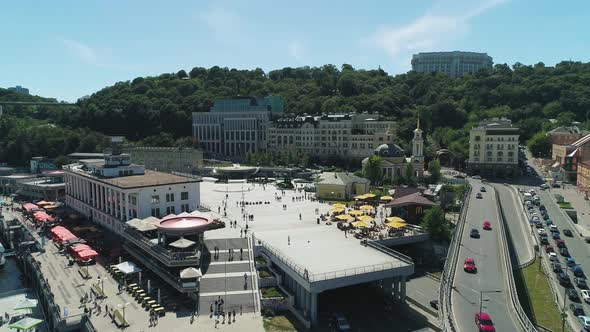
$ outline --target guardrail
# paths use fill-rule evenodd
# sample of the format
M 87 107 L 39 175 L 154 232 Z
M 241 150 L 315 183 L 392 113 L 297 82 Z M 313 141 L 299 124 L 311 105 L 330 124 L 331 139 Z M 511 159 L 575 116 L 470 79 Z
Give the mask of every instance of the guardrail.
M 531 321 L 524 311 L 520 303 L 514 280 L 513 267 L 509 250 L 505 240 L 507 239 L 506 230 L 505 232 L 506 222 L 504 212 L 502 208 L 497 190 L 494 190 L 497 203 L 498 214 L 501 220 L 499 224 L 501 238 L 505 241 L 499 241 L 502 251 L 501 256 L 504 256 L 505 267 L 507 275 L 508 289 L 509 296 L 512 306 L 515 311 L 520 324 L 524 331 L 537 332 L 538 330 L 534 324 Z
M 443 332 L 450 331 L 455 332 L 457 329 L 453 320 L 451 305 L 451 296 L 452 288 L 459 252 L 459 245 L 461 241 L 464 225 L 470 200 L 470 196 L 472 190 L 471 186 L 467 183 L 467 190 L 464 196 L 464 203 L 461 208 L 460 215 L 447 254 L 447 257 L 440 280 L 439 293 L 439 310 L 438 315 L 441 321 L 441 329 Z
M 509 189 L 513 190 L 518 198 L 518 200 L 521 204 L 521 210 L 524 215 L 526 220 L 525 220 L 529 225 L 530 227 L 530 218 L 532 217 L 529 213 L 524 207 L 525 204 L 518 190 L 512 186 Z M 527 267 L 531 265 L 535 262 L 537 256 L 535 252 L 533 252 L 533 257 L 527 262 L 522 263 L 517 266 L 519 267 L 514 267 L 514 269 L 521 269 Z M 537 236 L 531 231 L 531 237 L 532 237 L 534 241 L 536 246 L 539 247 L 539 241 Z

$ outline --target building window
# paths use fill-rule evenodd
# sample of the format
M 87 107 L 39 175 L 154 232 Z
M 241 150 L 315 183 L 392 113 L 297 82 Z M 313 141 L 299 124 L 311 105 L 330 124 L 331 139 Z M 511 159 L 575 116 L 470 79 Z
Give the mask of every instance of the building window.
M 189 212 L 189 204 L 182 204 L 181 207 L 181 212 Z
M 166 194 L 166 202 L 173 202 L 174 200 L 174 193 L 170 193 Z
M 151 211 L 151 215 L 155 217 L 160 218 L 160 208 L 152 208 Z
M 154 204 L 159 204 L 160 202 L 160 200 L 159 195 L 152 195 L 151 199 L 151 203 Z
M 479 136 L 475 136 L 475 141 L 480 141 L 481 139 L 481 137 Z
M 181 192 L 181 200 L 188 200 L 189 197 L 189 193 L 187 192 Z
M 166 211 L 167 215 L 172 214 L 176 213 L 175 212 L 175 206 L 168 206 L 167 208 L 166 206 Z

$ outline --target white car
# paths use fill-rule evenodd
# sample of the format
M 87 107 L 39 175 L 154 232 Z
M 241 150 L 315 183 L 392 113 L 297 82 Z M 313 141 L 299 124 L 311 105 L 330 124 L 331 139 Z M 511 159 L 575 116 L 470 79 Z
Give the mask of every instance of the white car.
M 552 224 L 550 226 L 550 231 L 552 232 L 556 232 L 558 231 L 558 227 L 556 225 Z
M 548 189 L 549 187 L 549 185 L 545 184 L 543 184 L 539 187 L 542 189 Z
M 532 196 L 535 196 L 536 194 L 534 190 L 535 189 L 530 189 L 529 192 Z
M 539 217 L 534 216 L 530 219 L 534 222 L 539 222 L 540 221 Z
M 538 214 L 535 212 L 534 212 L 531 214 L 533 218 L 536 217 L 538 218 Z
M 586 316 L 578 316 L 578 320 L 582 327 L 585 331 L 590 331 L 590 317 Z
M 550 252 L 549 254 L 548 252 L 549 258 L 549 260 L 552 261 L 558 261 L 558 258 L 556 253 L 554 252 Z
M 519 192 L 521 193 L 525 193 L 525 192 L 524 188 L 519 188 Z
M 586 303 L 590 303 L 590 290 L 581 290 L 581 294 L 583 299 Z
M 538 230 L 538 234 L 540 235 L 544 235 L 547 234 L 545 229 L 543 228 L 542 228 Z

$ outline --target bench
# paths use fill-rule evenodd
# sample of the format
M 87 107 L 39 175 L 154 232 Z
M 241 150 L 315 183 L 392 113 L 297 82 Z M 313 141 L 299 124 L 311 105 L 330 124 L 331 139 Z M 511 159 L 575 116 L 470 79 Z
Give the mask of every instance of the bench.
M 99 286 L 95 284 L 95 285 L 92 286 L 92 291 L 97 297 L 97 298 L 101 299 L 106 298 L 106 297 L 103 291 Z
M 116 326 L 119 327 L 127 327 L 130 325 L 119 311 L 118 309 L 114 311 L 113 320 Z
M 151 307 L 152 309 L 152 306 L 156 307 L 157 305 L 155 300 L 149 300 L 145 302 L 144 301 L 144 306 L 148 311 Z

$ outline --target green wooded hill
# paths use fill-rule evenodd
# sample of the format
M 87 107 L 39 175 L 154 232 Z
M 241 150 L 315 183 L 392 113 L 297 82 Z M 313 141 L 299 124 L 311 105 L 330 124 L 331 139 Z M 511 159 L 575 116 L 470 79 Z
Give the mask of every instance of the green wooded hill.
M 333 65 L 318 67 L 285 68 L 265 73 L 262 69 L 248 70 L 231 69 L 215 66 L 208 69 L 195 66 L 188 74 L 184 71 L 152 77 L 138 78 L 107 87 L 77 102 L 79 107 L 59 108 L 37 108 L 26 113 L 30 118 L 52 123 L 65 130 L 72 128 L 87 128 L 90 132 L 124 135 L 133 140 L 147 140 L 150 144 L 167 145 L 190 141 L 185 138 L 191 135 L 191 113 L 208 111 L 214 100 L 239 95 L 280 95 L 284 99 L 286 112 L 294 114 L 310 114 L 352 112 L 373 112 L 397 118 L 398 142 L 406 148 L 419 113 L 428 141 L 427 153 L 439 148 L 448 148 L 461 154 L 466 153 L 469 129 L 478 119 L 490 117 L 508 117 L 521 128 L 523 141 L 538 132 L 562 124 L 569 124 L 573 121 L 587 122 L 590 109 L 590 63 L 566 61 L 549 68 L 541 63 L 531 66 L 517 63 L 512 66 L 497 65 L 490 71 L 483 70 L 459 79 L 452 79 L 443 74 L 420 74 L 414 72 L 393 76 L 382 70 L 358 70 L 344 63 L 340 68 Z M 547 119 L 558 119 L 554 124 Z

